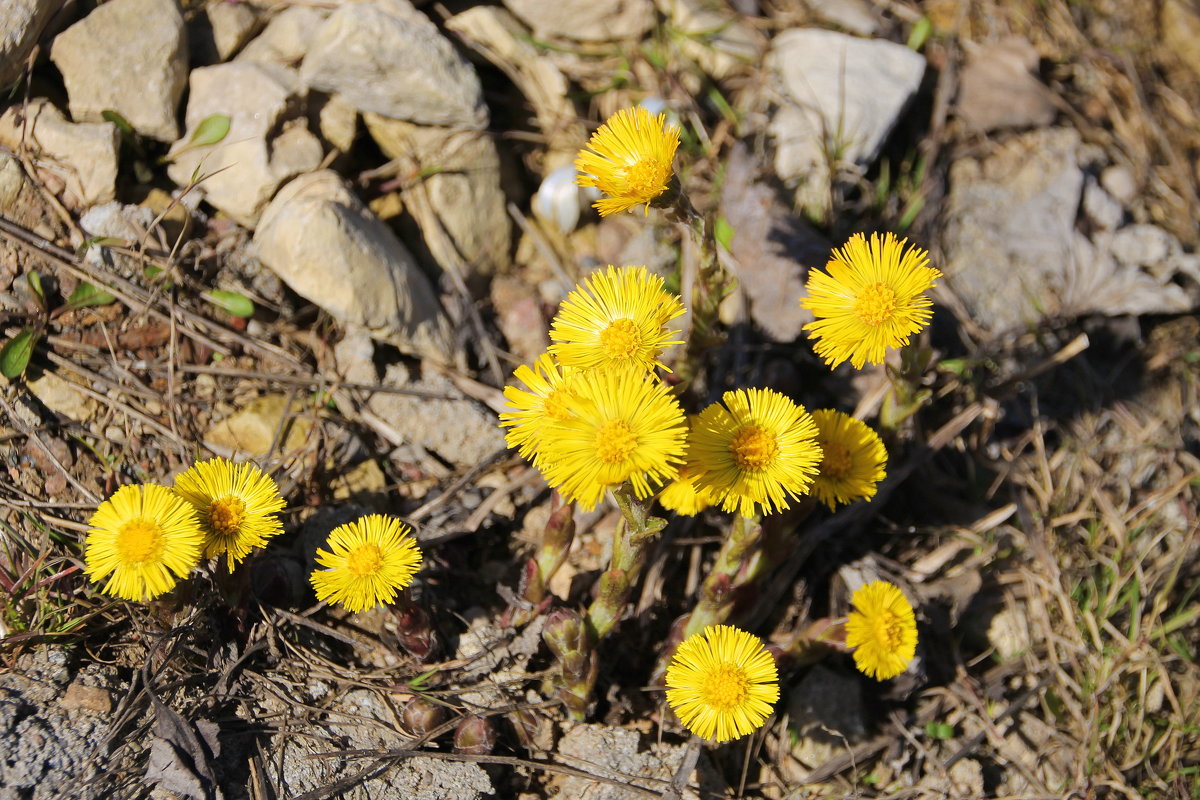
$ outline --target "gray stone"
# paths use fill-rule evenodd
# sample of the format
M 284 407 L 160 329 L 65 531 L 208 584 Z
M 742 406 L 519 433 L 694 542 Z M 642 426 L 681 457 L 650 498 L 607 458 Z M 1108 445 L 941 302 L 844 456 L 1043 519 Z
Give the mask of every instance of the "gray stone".
M 319 141 L 305 130 L 300 120 L 285 125 L 281 122 L 292 113 L 292 92 L 259 64 L 236 61 L 192 70 L 186 119 L 188 131 L 172 148 L 173 161 L 167 173 L 179 186 L 188 186 L 195 175 L 204 176 L 199 186 L 206 200 L 241 224 L 253 228 L 263 208 L 281 182 L 292 175 L 316 168 L 322 157 Z M 214 113 L 228 115 L 231 121 L 228 134 L 217 144 L 192 148 L 188 143 L 199 124 Z
M 234 60 L 240 62 L 250 62 L 258 64 L 267 71 L 281 84 L 297 94 L 305 94 L 306 88 L 300 78 L 299 65 L 311 46 L 316 33 L 328 18 L 330 12 L 323 9 L 300 5 L 286 8 L 272 18 L 263 30 L 246 44 Z
M 220 61 L 226 61 L 245 45 L 259 25 L 259 18 L 253 6 L 247 3 L 214 2 L 206 5 L 205 10 L 211 29 L 217 56 Z
M 59 7 L 57 3 L 46 0 L 0 0 L 0 89 L 7 87 L 21 77 L 26 61 L 48 21 Z
M 1122 265 L 1148 267 L 1154 271 L 1159 272 L 1183 251 L 1180 244 L 1173 235 L 1159 227 L 1148 224 L 1132 224 L 1117 230 L 1107 241 L 1107 251 Z
M 178 137 L 176 112 L 185 84 L 187 72 L 187 42 L 183 20 L 175 0 L 109 0 L 57 36 L 51 49 L 51 58 L 62 74 L 68 92 L 71 116 L 78 122 L 100 122 L 104 110 L 116 110 L 139 134 L 168 143 Z
M 662 792 L 664 781 L 671 781 L 681 765 L 688 745 L 673 745 L 656 742 L 643 747 L 641 735 L 635 730 L 594 724 L 577 724 L 559 740 L 556 760 L 591 774 L 611 779 L 618 783 L 603 783 L 569 775 L 563 782 L 559 797 L 595 800 L 643 800 L 645 793 L 621 784 Z M 702 753 L 695 774 L 691 776 L 679 796 L 685 800 L 697 800 L 701 797 L 722 797 L 724 793 L 720 780 L 709 770 Z M 690 786 L 698 781 L 701 787 L 700 794 Z
M 655 9 L 651 0 L 557 0 L 550 2 L 543 0 L 504 0 L 504 5 L 531 28 L 536 38 L 562 38 L 580 41 L 603 42 L 639 38 L 653 27 L 656 20 Z
M 404 194 L 405 205 L 421 228 L 426 244 L 434 258 L 444 270 L 469 274 L 490 274 L 508 265 L 511 232 L 506 207 L 506 199 L 501 189 L 499 157 L 491 135 L 483 132 L 419 126 L 405 121 L 385 118 L 367 112 L 363 117 L 368 130 L 385 154 L 398 161 L 401 174 L 425 176 Z
M 987 132 L 1004 128 L 1015 128 L 1048 125 L 1054 120 L 1057 110 L 1052 94 L 1033 74 L 1039 59 L 1038 53 L 1029 41 L 1019 37 L 1012 37 L 970 49 L 960 80 L 956 111 L 967 127 L 977 131 Z
M 808 768 L 817 768 L 833 758 L 842 754 L 866 738 L 867 720 L 860 681 L 853 675 L 836 671 L 819 664 L 812 668 L 798 684 L 791 689 L 787 714 L 795 737 L 791 755 Z
M 947 281 L 981 328 L 994 332 L 1023 328 L 1045 318 L 1095 312 L 1111 314 L 1170 313 L 1188 309 L 1190 305 L 1182 288 L 1156 279 L 1135 267 L 1121 265 L 1106 251 L 1098 248 L 1075 228 L 1085 176 L 1077 164 L 1080 137 L 1072 128 L 1042 129 L 1016 137 L 983 159 L 961 159 L 951 165 L 943 246 Z
M 307 86 L 340 95 L 358 110 L 421 124 L 483 129 L 488 123 L 478 76 L 427 17 L 403 0 L 376 0 L 341 6 L 318 28 L 300 71 Z
M 1100 174 L 1100 183 L 1103 188 L 1118 201 L 1127 205 L 1136 197 L 1138 189 L 1136 180 L 1132 172 L 1126 166 L 1114 165 L 1105 168 Z
M 1118 227 L 1124 218 L 1124 210 L 1120 202 L 1106 191 L 1102 187 L 1096 179 L 1089 175 L 1085 182 L 1082 203 L 1082 210 L 1094 227 L 1103 231 L 1112 230 Z
M 383 383 L 388 386 L 411 389 L 423 394 L 435 395 L 436 399 L 391 393 L 377 393 L 370 398 L 367 405 L 380 418 L 402 434 L 408 441 L 436 454 L 446 461 L 457 466 L 468 466 L 481 463 L 505 446 L 504 437 L 495 414 L 477 402 L 466 397 L 445 377 L 428 371 L 419 378 L 410 381 L 403 365 L 388 366 Z
M 373 215 L 332 170 L 322 170 L 298 177 L 284 187 L 265 210 L 253 241 L 260 261 L 279 275 L 291 288 L 344 323 L 363 326 L 374 338 L 391 343 L 407 352 L 445 362 L 452 361 L 449 329 L 432 288 L 410 253 L 385 224 Z
M 786 182 L 799 182 L 797 199 L 803 206 L 821 212 L 826 208 L 831 164 L 837 171 L 861 169 L 872 162 L 920 83 L 925 70 L 925 58 L 904 46 L 883 40 L 869 40 L 821 29 L 792 29 L 777 36 L 766 59 L 779 91 L 781 105 L 768 126 L 776 144 L 775 167 L 777 175 Z
M 29 102 L 27 117 L 20 105 L 11 106 L 0 118 L 0 145 L 18 151 L 24 142 L 29 148 L 34 162 L 38 169 L 58 179 L 71 196 L 73 205 L 84 206 L 111 201 L 114 196 L 118 162 L 119 134 L 113 123 L 71 123 L 46 99 L 36 99 Z
M 877 33 L 881 27 L 877 11 L 865 0 L 805 0 L 805 4 L 821 19 L 852 33 L 868 37 Z

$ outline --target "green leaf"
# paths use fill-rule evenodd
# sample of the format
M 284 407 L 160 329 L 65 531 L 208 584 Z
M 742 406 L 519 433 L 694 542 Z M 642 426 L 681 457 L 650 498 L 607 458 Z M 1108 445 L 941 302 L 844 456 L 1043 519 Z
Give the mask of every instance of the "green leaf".
M 0 350 L 0 373 L 9 379 L 14 379 L 24 372 L 31 358 L 34 349 L 39 339 L 39 333 L 33 326 L 27 326 L 3 346 Z
M 248 318 L 254 315 L 254 305 L 252 301 L 239 293 L 220 290 L 214 290 L 203 295 L 206 300 L 236 317 Z
M 31 270 L 26 276 L 26 280 L 30 289 L 38 300 L 40 307 L 44 310 L 46 307 L 46 299 L 39 272 L 36 270 Z
M 148 265 L 143 268 L 143 273 L 146 278 L 150 280 L 156 280 L 165 273 L 165 269 L 152 265 Z
M 121 114 L 114 110 L 110 109 L 104 109 L 101 114 L 103 119 L 114 124 L 124 136 L 131 137 L 135 134 L 134 128 Z
M 73 308 L 81 308 L 106 305 L 116 302 L 116 298 L 110 293 L 87 282 L 80 282 L 67 300 L 67 305 Z
M 726 250 L 731 252 L 731 244 L 735 231 L 733 227 L 725 217 L 721 216 L 716 219 L 714 225 L 714 236 L 718 244 Z
M 95 246 L 99 246 L 103 247 L 117 245 L 125 245 L 126 241 L 120 238 L 101 236 L 95 236 L 86 240 L 79 245 L 76 250 L 77 255 L 82 256 L 90 249 Z
M 223 114 L 214 114 L 203 119 L 197 127 L 189 143 L 188 147 L 201 147 L 215 144 L 224 139 L 230 130 L 231 118 Z
M 930 721 L 925 727 L 925 732 L 930 738 L 942 740 L 953 738 L 955 734 L 953 725 L 943 722 Z
M 927 17 L 923 17 L 916 22 L 905 45 L 910 49 L 919 52 L 933 31 L 933 26 L 931 20 Z

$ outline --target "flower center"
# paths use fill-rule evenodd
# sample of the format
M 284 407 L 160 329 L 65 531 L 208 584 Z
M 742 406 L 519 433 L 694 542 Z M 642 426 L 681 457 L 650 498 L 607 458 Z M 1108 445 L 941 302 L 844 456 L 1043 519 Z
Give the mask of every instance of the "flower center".
M 642 336 L 636 324 L 630 319 L 622 318 L 614 321 L 600 333 L 600 343 L 605 356 L 612 359 L 622 359 L 627 358 L 634 354 L 642 344 Z
M 832 442 L 821 442 L 823 456 L 820 468 L 821 474 L 829 478 L 837 479 L 845 477 L 850 472 L 852 465 L 852 460 L 850 451 L 844 444 Z
M 655 159 L 643 159 L 625 168 L 625 178 L 629 187 L 629 195 L 650 199 L 656 197 L 666 189 L 666 183 L 668 178 L 670 165 Z
M 892 318 L 897 307 L 896 294 L 891 287 L 881 282 L 877 282 L 866 287 L 859 292 L 854 304 L 854 313 L 865 323 L 873 327 L 881 324 Z
M 607 464 L 614 464 L 622 462 L 633 452 L 637 445 L 637 437 L 630 425 L 623 420 L 605 422 L 597 431 L 595 439 L 597 454 L 601 461 Z
M 736 432 L 729 448 L 738 467 L 744 470 L 760 470 L 767 466 L 775 459 L 779 448 L 774 436 L 757 425 L 746 425 Z
M 700 694 L 703 702 L 710 707 L 725 711 L 730 710 L 740 705 L 747 696 L 749 685 L 743 670 L 733 664 L 723 663 L 707 672 L 700 688 Z
M 559 388 L 554 390 L 547 395 L 544 405 L 544 410 L 547 417 L 557 421 L 562 421 L 568 419 L 570 415 L 567 403 L 569 393 L 563 389 Z
M 143 519 L 134 519 L 121 526 L 118 532 L 116 548 L 122 562 L 127 565 L 134 566 L 156 561 L 162 549 L 162 528 L 152 521 Z
M 211 503 L 209 510 L 209 523 L 213 531 L 220 536 L 231 536 L 237 533 L 246 517 L 245 504 L 241 498 L 233 495 L 228 495 Z
M 891 611 L 880 611 L 875 623 L 875 636 L 885 647 L 889 651 L 894 651 L 899 648 L 902 643 L 905 626 L 902 619 Z
M 350 551 L 346 557 L 346 569 L 356 577 L 371 577 L 379 572 L 383 562 L 382 553 L 379 547 L 373 543 L 365 543 Z

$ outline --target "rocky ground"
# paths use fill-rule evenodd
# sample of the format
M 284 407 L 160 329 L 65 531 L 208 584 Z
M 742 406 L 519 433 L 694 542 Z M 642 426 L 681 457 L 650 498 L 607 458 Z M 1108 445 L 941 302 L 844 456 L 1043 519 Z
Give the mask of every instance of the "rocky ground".
M 0 559 L 0 798 L 288 798 L 981 797 L 1200 797 L 1199 537 L 1200 387 L 1200 11 L 1187 0 L 584 0 L 473 2 L 200 0 L 0 1 L 0 368 Z M 785 673 L 775 719 L 753 738 L 696 753 L 650 683 L 672 620 L 689 609 L 725 518 L 674 521 L 657 544 L 628 614 L 602 650 L 596 709 L 587 723 L 572 723 L 554 701 L 541 618 L 506 627 L 504 612 L 551 505 L 543 479 L 506 447 L 496 419 L 510 372 L 546 349 L 548 320 L 577 279 L 599 264 L 646 264 L 678 288 L 695 278 L 699 256 L 687 233 L 658 210 L 599 219 L 573 181 L 573 157 L 609 113 L 639 103 L 666 110 L 684 132 L 675 168 L 692 204 L 716 221 L 723 267 L 736 278 L 697 378 L 707 388 L 772 385 L 809 405 L 892 419 L 890 478 L 874 502 L 849 517 L 814 517 L 747 617 L 766 640 L 786 645 L 815 618 L 843 613 L 857 575 L 885 575 L 918 602 L 922 646 L 911 672 L 883 685 L 862 677 L 843 654 Z M 93 508 L 122 483 L 169 480 L 199 455 L 254 458 L 277 479 L 288 501 L 284 535 L 254 561 L 240 603 L 217 602 L 208 576 L 153 604 L 114 603 L 81 578 L 81 543 Z M 926 363 L 906 364 L 908 406 L 888 402 L 885 370 L 825 370 L 801 331 L 804 276 L 854 231 L 890 229 L 928 248 L 942 272 Z M 317 606 L 304 577 L 329 528 L 369 510 L 398 514 L 416 527 L 427 557 L 413 597 L 433 618 L 433 645 L 415 647 L 404 622 L 382 611 L 349 616 Z M 564 608 L 586 603 L 616 517 L 606 508 L 579 516 L 576 544 L 549 589 Z M 451 742 L 462 718 L 485 717 L 495 741 L 472 752 Z M 441 702 L 445 720 L 418 732 L 404 711 L 415 696 Z

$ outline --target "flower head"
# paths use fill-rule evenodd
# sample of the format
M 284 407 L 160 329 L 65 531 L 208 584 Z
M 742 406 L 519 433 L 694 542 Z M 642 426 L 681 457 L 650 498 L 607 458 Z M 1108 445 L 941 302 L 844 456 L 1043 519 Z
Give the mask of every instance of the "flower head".
M 339 603 L 353 614 L 394 601 L 398 592 L 409 584 L 422 563 L 422 556 L 408 527 L 397 519 L 377 514 L 372 514 L 339 526 L 329 533 L 327 542 L 328 550 L 318 548 L 315 562 L 326 569 L 314 571 L 310 577 L 318 599 L 330 603 Z
M 510 429 L 506 436 L 507 446 L 518 449 L 521 456 L 536 464 L 540 463 L 543 438 L 548 427 L 568 418 L 566 400 L 570 393 L 570 376 L 573 370 L 559 367 L 551 354 L 545 353 L 537 359 L 532 368 L 521 364 L 514 372 L 514 377 L 527 387 L 506 386 L 504 392 L 510 411 L 500 414 L 501 425 Z
M 267 539 L 282 532 L 282 526 L 275 514 L 284 508 L 285 503 L 275 482 L 253 463 L 236 464 L 220 457 L 198 463 L 176 478 L 174 492 L 195 508 L 205 535 L 204 558 L 212 558 L 225 553 L 229 572 L 255 548 L 264 546 Z
M 694 424 L 689 438 L 688 471 L 696 477 L 697 488 L 714 490 L 722 497 L 722 508 L 747 516 L 789 508 L 789 500 L 806 492 L 817 473 L 823 452 L 816 440 L 818 431 L 811 415 L 784 395 L 769 389 L 749 389 L 725 392 L 721 404 L 715 403 L 702 411 Z
M 703 631 L 690 637 L 679 646 L 666 671 L 667 702 L 687 728 L 701 738 L 722 742 L 743 736 L 760 727 L 771 713 L 773 705 L 779 698 L 778 675 L 775 660 L 757 637 L 731 626 L 707 626 Z
M 148 600 L 167 592 L 198 563 L 204 537 L 194 509 L 163 485 L 124 485 L 99 506 L 89 521 L 90 526 L 85 545 L 85 571 L 93 582 L 109 577 L 102 590 L 106 593 L 128 600 Z
M 697 488 L 695 478 L 685 466 L 677 478 L 666 485 L 656 498 L 662 507 L 683 516 L 694 516 L 709 507 L 720 502 L 720 496 L 711 488 L 701 489 Z
M 818 318 L 804 327 L 815 340 L 814 350 L 831 368 L 849 359 L 856 370 L 866 363 L 881 364 L 887 348 L 902 346 L 929 322 L 931 301 L 924 294 L 941 276 L 941 272 L 928 266 L 928 252 L 915 246 L 905 251 L 906 240 L 897 240 L 893 234 L 872 234 L 869 241 L 861 234 L 854 234 L 841 250 L 835 250 L 824 272 L 811 270 L 807 284 L 808 297 L 800 303 Z
M 572 394 L 567 400 L 569 416 L 548 429 L 540 468 L 551 486 L 558 488 L 565 500 L 576 500 L 585 511 L 594 508 L 608 487 L 629 480 L 639 498 L 652 494 L 651 483 L 658 484 L 676 477 L 678 465 L 683 459 L 686 430 L 682 410 L 665 385 L 644 372 L 629 370 L 579 373 L 572 382 Z
M 904 672 L 915 656 L 917 640 L 916 622 L 912 606 L 896 586 L 884 581 L 875 581 L 861 587 L 853 593 L 851 601 L 856 610 L 851 612 L 845 625 L 847 646 L 853 649 L 855 664 L 860 671 L 879 680 L 886 680 Z
M 578 185 L 596 187 L 607 196 L 593 205 L 604 217 L 645 203 L 647 215 L 650 201 L 665 192 L 672 174 L 672 161 L 679 144 L 679 129 L 673 125 L 667 125 L 665 112 L 655 116 L 641 106 L 616 112 L 593 134 L 586 149 L 580 151 L 575 163 L 580 174 L 577 179 Z
M 553 322 L 549 337 L 555 342 L 550 349 L 562 365 L 584 369 L 633 367 L 647 371 L 662 365 L 658 357 L 666 347 L 681 343 L 678 331 L 665 329 L 666 323 L 685 312 L 678 296 L 665 292 L 663 279 L 641 266 L 609 267 L 604 271 L 594 273 L 567 296 Z
M 878 434 L 863 422 L 831 408 L 813 411 L 813 417 L 819 431 L 818 440 L 823 453 L 819 472 L 813 483 L 811 492 L 832 511 L 838 503 L 847 504 L 874 496 L 877 483 L 884 478 L 887 455 L 884 445 Z

